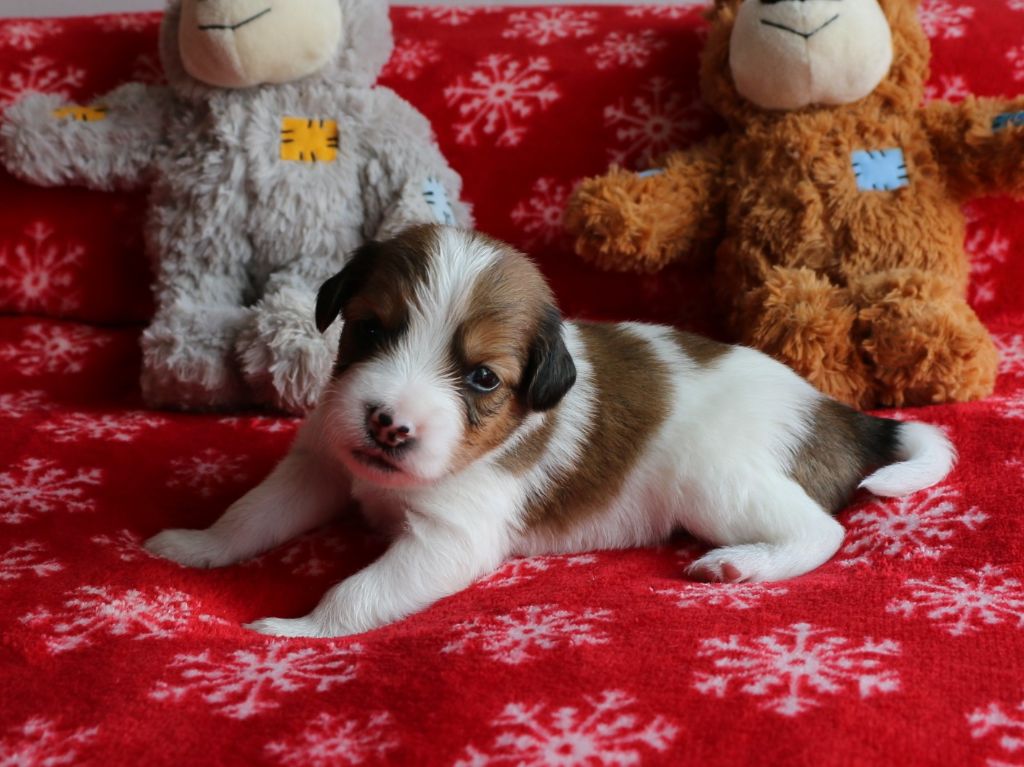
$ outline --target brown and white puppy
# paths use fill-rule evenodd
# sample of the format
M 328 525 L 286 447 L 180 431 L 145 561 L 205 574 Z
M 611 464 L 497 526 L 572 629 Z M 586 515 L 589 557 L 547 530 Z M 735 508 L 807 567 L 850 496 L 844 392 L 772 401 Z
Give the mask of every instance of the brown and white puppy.
M 471 584 L 510 557 L 651 545 L 680 527 L 718 546 L 691 566 L 691 575 L 715 581 L 770 581 L 803 574 L 826 562 L 840 546 L 844 531 L 831 515 L 860 485 L 879 495 L 902 495 L 941 481 L 954 464 L 954 450 L 938 428 L 865 416 L 825 397 L 786 367 L 749 348 L 727 346 L 669 328 L 632 323 L 600 324 L 562 321 L 544 277 L 526 257 L 502 243 L 453 227 L 425 226 L 359 249 L 343 271 L 322 285 L 316 319 L 322 331 L 341 313 L 345 320 L 334 378 L 288 454 L 265 481 L 237 502 L 209 530 L 167 530 L 147 542 L 149 551 L 192 566 L 223 566 L 254 556 L 328 520 L 354 495 L 371 521 L 392 532 L 395 540 L 380 559 L 330 590 L 312 614 L 297 619 L 261 619 L 250 627 L 275 636 L 336 636 L 366 631 L 411 614 Z

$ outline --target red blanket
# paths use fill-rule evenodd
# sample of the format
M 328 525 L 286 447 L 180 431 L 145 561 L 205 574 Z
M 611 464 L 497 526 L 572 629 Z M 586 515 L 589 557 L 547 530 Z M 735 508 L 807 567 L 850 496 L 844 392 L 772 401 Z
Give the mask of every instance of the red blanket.
M 140 248 L 142 197 L 27 187 L 0 175 L 0 313 L 0 389 L 0 765 L 400 764 L 421 765 L 712 765 L 1024 764 L 1024 514 L 1024 263 L 1013 254 L 1024 242 L 1020 207 L 1006 200 L 972 204 L 968 246 L 975 260 L 971 300 L 999 338 L 1005 358 L 996 396 L 985 402 L 902 413 L 949 428 L 962 461 L 948 483 L 904 500 L 861 499 L 841 516 L 848 540 L 835 560 L 810 575 L 782 584 L 711 586 L 684 582 L 681 570 L 701 549 L 684 537 L 659 549 L 522 560 L 414 617 L 368 635 L 337 641 L 274 641 L 239 628 L 244 621 L 311 608 L 329 585 L 370 561 L 384 544 L 347 519 L 242 565 L 215 571 L 187 570 L 145 555 L 138 542 L 167 526 L 205 526 L 284 454 L 296 422 L 258 415 L 200 416 L 145 412 L 139 402 L 137 335 L 148 311 L 147 272 Z M 671 8 L 402 9 L 394 12 L 398 46 L 385 80 L 432 119 L 444 151 L 463 176 L 481 228 L 536 253 L 570 314 L 648 319 L 714 329 L 715 308 L 704 299 L 707 276 L 678 270 L 649 278 L 609 276 L 586 269 L 569 252 L 557 219 L 571 185 L 614 160 L 642 168 L 653 154 L 715 129 L 697 99 L 696 72 L 703 27 L 698 4 Z M 157 80 L 156 15 L 0 23 L 0 106 L 30 88 L 86 99 L 128 79 Z M 922 12 L 935 47 L 933 95 L 1008 94 L 1024 90 L 1024 3 L 1020 0 L 924 0 Z

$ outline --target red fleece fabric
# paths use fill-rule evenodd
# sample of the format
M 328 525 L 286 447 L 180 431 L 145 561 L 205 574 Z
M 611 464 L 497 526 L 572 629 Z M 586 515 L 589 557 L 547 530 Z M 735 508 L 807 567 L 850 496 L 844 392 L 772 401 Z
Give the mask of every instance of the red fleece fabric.
M 186 415 L 144 411 L 138 394 L 138 335 L 150 305 L 141 239 L 143 196 L 31 187 L 0 177 L 0 347 L 0 765 L 683 765 L 1024 765 L 1024 522 L 1020 499 L 1024 489 L 1024 224 L 1019 205 L 1002 199 L 971 205 L 967 246 L 974 260 L 971 300 L 998 338 L 1005 357 L 996 395 L 985 402 L 900 412 L 949 429 L 962 458 L 948 482 L 909 498 L 887 501 L 863 497 L 841 515 L 848 539 L 834 561 L 806 576 L 781 584 L 713 586 L 684 582 L 682 568 L 703 549 L 683 536 L 660 548 L 512 561 L 493 576 L 407 620 L 365 635 L 337 640 L 272 640 L 240 628 L 257 617 L 298 615 L 310 609 L 329 586 L 372 560 L 386 545 L 348 518 L 244 564 L 215 571 L 187 570 L 143 553 L 140 541 L 166 527 L 204 527 L 265 474 L 286 450 L 297 422 L 265 415 Z M 706 135 L 716 124 L 697 99 L 697 59 L 704 31 L 700 4 L 666 8 L 395 9 L 397 51 L 383 79 L 431 118 L 444 152 L 463 176 L 481 228 L 538 256 L 568 314 L 665 321 L 703 330 L 716 327 L 705 275 L 674 269 L 653 277 L 612 276 L 589 270 L 570 253 L 557 219 L 572 184 L 615 161 L 643 169 L 656 153 Z M 34 88 L 85 101 L 128 79 L 158 80 L 156 14 L 0 23 L 0 106 Z M 1019 0 L 923 0 L 922 13 L 935 48 L 932 95 L 1013 94 L 1024 90 L 1024 4 Z

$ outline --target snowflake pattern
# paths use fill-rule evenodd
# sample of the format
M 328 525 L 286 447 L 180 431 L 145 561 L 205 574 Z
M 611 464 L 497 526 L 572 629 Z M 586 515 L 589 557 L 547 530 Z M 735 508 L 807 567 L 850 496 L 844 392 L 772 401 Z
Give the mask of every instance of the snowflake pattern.
M 324 712 L 319 714 L 307 728 L 295 738 L 281 742 L 274 742 L 267 745 L 265 750 L 269 755 L 277 757 L 281 764 L 305 767 L 334 767 L 340 764 L 359 765 L 371 759 L 383 760 L 386 754 L 400 745 L 398 739 L 390 733 L 394 726 L 393 717 L 387 712 L 378 712 L 363 720 Z
M 534 704 L 510 703 L 491 723 L 499 732 L 489 749 L 479 750 L 471 744 L 454 767 L 486 767 L 490 765 L 512 765 L 516 767 L 582 767 L 586 765 L 634 765 L 640 763 L 646 751 L 665 752 L 678 734 L 678 728 L 659 715 L 644 723 L 637 714 L 629 711 L 636 699 L 621 690 L 606 690 L 596 697 L 583 696 L 583 706 L 566 706 L 551 710 L 543 703 Z
M 21 622 L 46 633 L 46 646 L 53 655 L 91 645 L 97 637 L 105 634 L 118 637 L 129 637 L 134 640 L 165 639 L 176 636 L 195 619 L 210 622 L 219 620 L 213 616 L 196 614 L 186 594 L 170 588 L 156 588 L 150 595 L 135 589 L 119 590 L 104 586 L 85 586 L 75 589 L 57 610 L 42 608 L 21 617 Z
M 510 214 L 512 221 L 519 226 L 527 237 L 526 243 L 529 248 L 540 243 L 547 245 L 564 236 L 565 230 L 562 224 L 563 217 L 570 193 L 570 187 L 566 184 L 559 184 L 555 178 L 541 177 L 533 183 L 532 196 L 519 202 Z
M 32 324 L 24 327 L 23 338 L 20 343 L 0 345 L 0 361 L 12 363 L 15 370 L 23 376 L 38 376 L 44 374 L 65 374 L 81 372 L 85 367 L 86 358 L 91 350 L 102 347 L 109 342 L 110 338 L 89 327 L 57 325 Z
M 653 30 L 644 30 L 639 32 L 624 32 L 613 31 L 600 43 L 588 47 L 585 52 L 594 58 L 597 69 L 602 70 L 614 68 L 630 67 L 639 69 L 646 66 L 655 51 L 664 49 L 667 45 L 666 41 L 658 37 Z
M 1024 335 L 1017 334 L 1015 335 L 1006 335 L 995 337 L 1000 356 L 1000 374 L 1024 376 Z M 4 408 L 0 404 L 0 415 Z
M 0 552 L 0 582 L 17 580 L 26 575 L 31 574 L 38 578 L 47 576 L 63 570 L 63 566 L 56 560 L 48 559 L 45 547 L 39 541 L 28 541 L 13 545 L 4 552 Z
M 99 731 L 99 727 L 83 727 L 71 729 L 59 729 L 56 720 L 40 716 L 29 718 L 23 725 L 11 728 L 9 736 L 0 739 L 0 764 L 4 767 L 54 767 L 79 763 L 79 754 L 82 747 L 90 745 Z
M 1008 49 L 1005 55 L 1007 60 L 1013 68 L 1013 77 L 1017 80 L 1024 80 L 1024 46 L 1019 46 Z
M 122 413 L 94 415 L 83 413 L 73 413 L 61 416 L 39 426 L 39 431 L 46 434 L 55 441 L 61 443 L 79 442 L 88 439 L 102 440 L 108 442 L 129 443 L 134 441 L 147 430 L 158 428 L 167 425 L 166 419 L 148 413 L 127 411 Z
M 348 549 L 347 543 L 340 533 L 321 530 L 303 535 L 295 539 L 288 544 L 256 558 L 247 561 L 243 566 L 261 566 L 272 559 L 290 568 L 291 575 L 307 577 L 319 577 L 332 572 Z
M 925 101 L 940 100 L 954 102 L 962 101 L 972 94 L 963 76 L 959 75 L 941 75 L 936 82 L 928 83 L 925 92 Z
M 1015 709 L 1007 712 L 1001 704 L 993 702 L 987 708 L 975 710 L 967 715 L 967 721 L 973 738 L 982 739 L 997 734 L 999 747 L 1007 754 L 1016 754 L 1024 750 L 1024 702 L 1020 703 Z M 995 759 L 988 759 L 988 767 L 1015 767 L 1009 763 Z
M 440 43 L 436 40 L 402 39 L 397 42 L 393 53 L 382 73 L 386 77 L 400 77 L 409 81 L 417 79 L 426 67 L 441 60 Z
M 612 619 L 612 613 L 607 610 L 586 609 L 578 613 L 560 608 L 556 605 L 534 605 L 520 608 L 508 614 L 475 618 L 455 625 L 451 631 L 458 637 L 442 648 L 443 653 L 464 653 L 470 648 L 477 648 L 497 662 L 509 665 L 517 665 L 536 658 L 539 651 L 551 650 L 563 645 L 572 647 L 606 644 L 610 639 L 598 624 Z
M 900 689 L 898 672 L 884 668 L 884 660 L 899 655 L 900 647 L 896 641 L 865 638 L 860 645 L 851 645 L 850 640 L 835 634 L 829 629 L 816 629 L 808 623 L 797 623 L 751 641 L 735 635 L 726 638 L 703 639 L 697 656 L 711 659 L 714 672 L 696 672 L 694 686 L 701 693 L 724 697 L 732 683 L 737 683 L 741 693 L 762 699 L 761 708 L 790 718 L 823 704 L 822 695 L 840 695 L 845 688 L 855 686 L 862 700 L 876 693 L 890 693 Z
M 994 400 L 997 409 L 1003 418 L 1012 419 L 1024 419 L 1024 390 L 1022 390 L 1010 395 Z
M 491 54 L 480 61 L 468 79 L 462 76 L 443 90 L 447 106 L 457 106 L 460 115 L 468 120 L 454 125 L 457 143 L 476 146 L 479 134 L 496 137 L 496 146 L 512 147 L 519 144 L 526 132 L 523 122 L 537 111 L 545 109 L 560 98 L 561 92 L 546 80 L 551 65 L 546 57 L 531 57 L 524 61 L 505 54 Z
M 974 532 L 989 516 L 974 507 L 963 509 L 959 503 L 959 491 L 948 485 L 939 485 L 909 496 L 893 499 L 876 500 L 867 507 L 852 513 L 846 520 L 847 540 L 840 554 L 839 564 L 847 567 L 871 562 L 873 555 L 879 554 L 886 557 L 904 559 L 922 558 L 936 560 L 952 547 L 950 542 L 962 527 Z
M 543 556 L 513 559 L 507 562 L 497 570 L 479 581 L 478 585 L 484 588 L 507 588 L 528 580 L 532 580 L 537 574 L 549 570 L 554 564 L 562 564 L 566 566 L 573 567 L 591 564 L 597 561 L 596 556 L 587 554 L 561 557 L 557 556 Z
M 95 500 L 86 495 L 87 489 L 100 485 L 103 475 L 101 469 L 80 469 L 70 472 L 60 466 L 52 459 L 28 458 L 0 474 L 0 523 L 19 524 L 36 515 L 59 512 L 69 512 L 74 513 L 95 510 Z
M 695 12 L 705 10 L 709 4 L 708 0 L 675 0 L 670 4 L 643 5 L 630 8 L 626 12 L 626 16 L 636 18 L 655 18 L 669 20 L 677 20 L 687 17 Z
M 712 583 L 687 583 L 671 588 L 655 590 L 655 594 L 671 598 L 678 608 L 703 607 L 717 607 L 736 610 L 746 610 L 756 607 L 765 599 L 784 595 L 789 592 L 787 588 L 761 583 L 718 584 Z
M 919 17 L 926 35 L 931 38 L 953 39 L 962 38 L 965 34 L 967 23 L 973 18 L 975 10 L 972 6 L 961 4 L 955 4 L 949 0 L 923 0 L 919 8 Z
M 106 32 L 116 32 L 120 31 L 135 32 L 146 31 L 157 23 L 154 16 L 141 13 L 126 13 L 124 14 L 113 14 L 96 17 L 95 22 L 100 29 Z
M 217 423 L 241 429 L 247 429 L 270 434 L 280 433 L 291 434 L 295 432 L 300 424 L 302 419 L 282 416 L 248 416 L 246 417 L 227 417 L 218 419 Z
M 448 26 L 461 26 L 477 15 L 483 13 L 493 13 L 501 10 L 497 8 L 473 8 L 450 5 L 445 6 L 421 7 L 408 11 L 408 18 L 419 20 L 430 20 Z
M 90 539 L 92 543 L 110 550 L 123 562 L 132 562 L 147 559 L 155 559 L 155 557 L 145 550 L 142 545 L 142 537 L 126 529 L 122 529 L 116 533 L 110 534 L 95 535 Z
M 179 487 L 194 490 L 204 497 L 211 497 L 217 488 L 226 483 L 243 481 L 247 478 L 241 471 L 243 459 L 236 456 L 231 456 L 216 449 L 208 448 L 193 456 L 171 460 L 172 475 L 167 483 L 168 487 Z
M 551 7 L 542 9 L 512 13 L 508 18 L 510 26 L 503 33 L 503 37 L 510 39 L 524 39 L 539 46 L 545 46 L 566 39 L 579 39 L 593 34 L 595 30 L 593 22 L 599 15 L 594 11 L 582 11 L 560 7 Z
M 85 70 L 74 67 L 59 68 L 53 60 L 42 56 L 36 56 L 28 60 L 21 62 L 18 69 L 0 74 L 0 106 L 4 106 L 16 100 L 23 94 L 29 91 L 56 93 L 70 99 L 73 89 L 80 88 L 84 84 Z
M 80 297 L 75 288 L 86 249 L 80 244 L 57 242 L 54 236 L 54 229 L 42 221 L 35 221 L 26 228 L 20 240 L 0 246 L 0 305 L 19 312 L 66 313 L 79 307 Z
M 613 163 L 625 166 L 631 161 L 635 167 L 647 167 L 661 154 L 685 144 L 688 138 L 700 125 L 700 107 L 698 102 L 685 104 L 681 95 L 672 91 L 670 81 L 661 77 L 654 77 L 643 89 L 644 93 L 633 98 L 628 106 L 620 100 L 617 104 L 606 106 L 603 113 L 605 125 L 614 128 L 614 137 L 622 146 L 609 149 L 609 156 Z
M 977 632 L 982 625 L 997 625 L 1007 621 L 1015 621 L 1018 628 L 1024 628 L 1024 587 L 1018 579 L 1005 577 L 1005 569 L 988 564 L 977 570 L 968 570 L 964 574 L 946 579 L 909 579 L 905 585 L 912 590 L 909 597 L 892 601 L 887 608 L 888 612 L 910 617 L 920 610 L 928 619 L 935 621 L 951 635 L 956 636 Z
M 173 682 L 160 680 L 149 696 L 156 700 L 177 702 L 195 693 L 217 713 L 234 719 L 243 720 L 281 705 L 275 695 L 311 689 L 320 693 L 354 679 L 357 669 L 356 657 L 363 649 L 357 644 L 346 646 L 330 643 L 297 648 L 289 642 L 274 641 L 265 645 L 218 655 L 208 651 L 196 654 L 178 654 L 169 666 L 177 678 Z
M 28 390 L 16 392 L 0 394 L 0 418 L 18 419 L 33 413 L 49 409 L 50 405 L 46 393 L 40 390 Z
M 971 257 L 970 267 L 971 279 L 969 284 L 971 302 L 977 306 L 994 302 L 996 298 L 996 289 L 997 281 L 992 272 L 999 266 L 1006 263 L 1010 250 L 1010 240 L 999 231 L 985 224 L 978 210 L 969 206 L 965 211 L 968 224 L 968 232 L 964 247 Z
M 7 21 L 0 25 L 0 48 L 10 48 L 21 51 L 31 51 L 42 41 L 56 34 L 60 29 L 59 25 L 52 19 L 21 19 L 13 21 Z

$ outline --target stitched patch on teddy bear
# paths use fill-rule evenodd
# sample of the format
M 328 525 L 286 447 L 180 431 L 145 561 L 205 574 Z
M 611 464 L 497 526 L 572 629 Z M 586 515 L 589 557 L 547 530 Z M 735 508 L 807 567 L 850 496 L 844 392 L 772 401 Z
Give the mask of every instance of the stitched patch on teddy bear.
M 852 155 L 852 165 L 856 177 L 858 189 L 862 191 L 890 191 L 909 186 L 907 168 L 903 151 L 900 147 L 880 150 L 855 150 Z
M 1024 111 L 1004 113 L 994 118 L 992 126 L 993 132 L 998 132 L 1009 127 L 1020 127 L 1024 126 Z
M 339 131 L 337 122 L 333 120 L 286 116 L 282 118 L 280 152 L 280 160 L 312 163 L 321 162 L 332 162 L 336 161 L 339 142 Z
M 102 106 L 92 106 L 71 105 L 59 108 L 53 111 L 53 116 L 58 119 L 65 120 L 67 119 L 84 122 L 96 122 L 106 120 L 108 109 Z
M 454 213 L 444 186 L 436 178 L 428 178 L 423 184 L 423 196 L 438 222 L 450 226 L 456 223 Z

